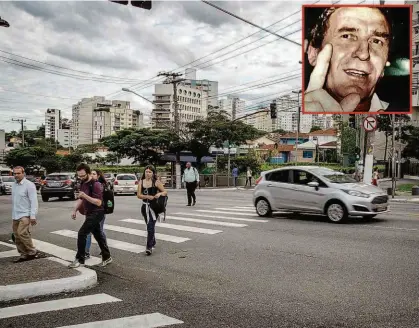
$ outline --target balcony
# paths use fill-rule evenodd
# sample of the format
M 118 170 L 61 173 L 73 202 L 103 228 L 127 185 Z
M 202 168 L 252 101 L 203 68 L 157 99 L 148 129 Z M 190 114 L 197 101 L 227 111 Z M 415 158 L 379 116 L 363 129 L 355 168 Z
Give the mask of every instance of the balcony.
M 156 99 L 152 101 L 154 102 L 152 103 L 157 104 L 169 104 L 171 103 L 171 99 Z

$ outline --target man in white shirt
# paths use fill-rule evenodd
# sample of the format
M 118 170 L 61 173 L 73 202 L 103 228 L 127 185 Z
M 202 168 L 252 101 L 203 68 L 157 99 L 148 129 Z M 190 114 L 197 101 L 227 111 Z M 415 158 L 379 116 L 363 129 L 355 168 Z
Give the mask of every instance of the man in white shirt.
M 199 183 L 199 174 L 196 168 L 192 167 L 190 162 L 188 162 L 184 171 L 182 178 L 182 183 L 184 183 L 186 188 L 187 192 L 188 203 L 187 206 L 195 206 L 196 202 L 196 198 L 195 191 Z

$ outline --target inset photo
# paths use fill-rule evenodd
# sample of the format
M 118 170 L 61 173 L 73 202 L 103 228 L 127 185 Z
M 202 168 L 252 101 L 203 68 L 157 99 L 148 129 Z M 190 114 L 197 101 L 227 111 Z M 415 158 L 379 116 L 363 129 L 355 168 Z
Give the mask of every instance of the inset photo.
M 408 114 L 412 112 L 412 5 L 303 5 L 303 78 L 303 114 L 362 114 L 366 113 L 385 114 Z

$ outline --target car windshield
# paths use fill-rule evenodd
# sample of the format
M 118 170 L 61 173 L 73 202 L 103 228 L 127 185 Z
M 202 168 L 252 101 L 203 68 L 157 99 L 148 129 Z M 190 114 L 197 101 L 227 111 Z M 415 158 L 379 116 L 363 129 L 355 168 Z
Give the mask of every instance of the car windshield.
M 105 173 L 104 176 L 106 178 L 112 178 L 112 174 L 109 173 Z
M 117 180 L 136 180 L 136 177 L 133 175 L 120 175 L 122 176 L 117 176 Z
M 47 175 L 46 180 L 51 181 L 62 181 L 70 179 L 71 178 L 67 175 L 50 175 L 52 176 L 48 176 Z
M 14 177 L 10 176 L 3 176 L 2 178 L 3 182 L 13 182 L 15 181 Z
M 322 177 L 329 182 L 334 183 L 344 184 L 347 183 L 357 183 L 357 181 L 353 178 L 341 172 L 336 171 L 329 169 L 323 168 L 319 168 L 321 169 L 313 169 L 312 172 Z

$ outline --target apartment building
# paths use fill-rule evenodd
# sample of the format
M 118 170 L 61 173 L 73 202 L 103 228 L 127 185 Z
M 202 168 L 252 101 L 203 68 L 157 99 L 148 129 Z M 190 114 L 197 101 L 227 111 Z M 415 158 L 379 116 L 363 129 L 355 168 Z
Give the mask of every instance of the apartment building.
M 406 4 L 409 4 L 413 6 L 412 15 L 412 48 L 413 69 L 412 84 L 412 105 L 413 109 L 412 116 L 412 123 L 417 126 L 419 126 L 419 89 L 418 91 L 419 83 L 419 1 L 406 1 Z
M 45 113 L 45 138 L 48 139 L 52 139 L 57 140 L 57 132 L 60 128 L 61 130 L 61 111 L 57 109 L 47 109 Z
M 130 101 L 110 100 L 105 100 L 97 103 L 93 111 L 93 143 L 97 143 L 103 138 L 111 135 L 121 130 L 130 128 L 139 129 L 144 128 L 144 120 L 143 113 L 138 110 L 130 109 Z
M 0 130 L 0 163 L 3 163 L 5 158 L 6 141 L 5 130 L 1 129 Z
M 246 113 L 245 108 L 246 104 L 245 100 L 240 99 L 240 98 L 234 95 L 229 95 L 224 99 L 219 99 L 218 104 L 219 110 L 222 110 L 228 113 L 232 119 L 233 119 L 239 118 L 247 114 Z
M 57 139 L 56 139 L 62 147 L 67 148 L 69 148 L 71 144 L 70 139 L 70 129 L 58 129 L 57 132 Z
M 208 106 L 214 107 L 218 106 L 218 81 L 200 80 L 196 79 L 196 69 L 189 68 L 185 70 L 185 80 L 180 83 L 180 84 L 190 88 L 197 89 L 203 91 L 207 93 L 207 100 Z
M 208 94 L 207 92 L 195 87 L 191 87 L 184 84 L 178 84 L 176 89 L 179 114 L 179 121 L 181 126 L 200 118 L 206 118 L 208 106 Z M 154 98 L 153 102 L 155 106 L 152 111 L 152 128 L 165 129 L 173 127 L 174 119 L 174 110 L 175 108 L 173 84 L 156 84 L 153 96 Z

